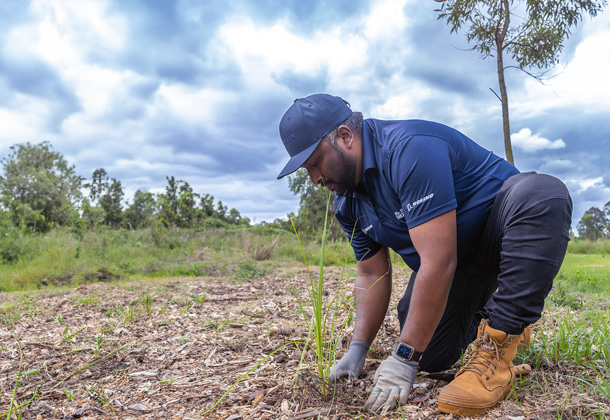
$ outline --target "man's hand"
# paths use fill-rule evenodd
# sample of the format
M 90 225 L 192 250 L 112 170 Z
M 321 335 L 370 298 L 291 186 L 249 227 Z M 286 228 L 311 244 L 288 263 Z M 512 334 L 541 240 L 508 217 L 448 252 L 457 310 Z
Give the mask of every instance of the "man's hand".
M 351 378 L 357 377 L 363 367 L 367 353 L 370 347 L 367 343 L 359 341 L 352 341 L 347 352 L 330 370 L 329 379 L 331 383 L 335 383 L 337 379 L 348 376 Z
M 374 388 L 364 406 L 364 410 L 376 412 L 383 407 L 385 412 L 395 408 L 397 402 L 401 405 L 405 404 L 418 371 L 419 363 L 410 361 L 404 361 L 392 354 L 384 361 L 380 365 L 375 374 Z

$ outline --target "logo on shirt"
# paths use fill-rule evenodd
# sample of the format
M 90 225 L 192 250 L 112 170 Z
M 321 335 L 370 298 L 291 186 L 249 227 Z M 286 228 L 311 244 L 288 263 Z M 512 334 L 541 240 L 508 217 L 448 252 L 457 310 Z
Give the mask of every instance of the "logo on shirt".
M 415 207 L 420 204 L 432 198 L 433 198 L 434 194 L 432 193 L 415 201 L 406 205 L 407 210 L 410 211 Z
M 404 211 L 401 206 L 401 208 L 398 211 L 394 212 L 396 218 L 400 220 L 400 219 L 404 218 Z
M 362 230 L 362 231 L 365 235 L 369 230 L 371 230 L 373 226 L 372 225 L 372 224 L 368 226 L 363 229 Z

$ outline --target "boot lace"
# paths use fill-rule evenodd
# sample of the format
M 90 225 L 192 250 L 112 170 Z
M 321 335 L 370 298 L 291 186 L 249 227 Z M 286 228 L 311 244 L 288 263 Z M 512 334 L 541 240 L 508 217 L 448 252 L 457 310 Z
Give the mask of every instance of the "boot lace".
M 473 344 L 475 349 L 471 357 L 461 371 L 460 374 L 469 371 L 479 375 L 484 375 L 487 380 L 490 379 L 488 374 L 486 373 L 488 368 L 493 367 L 490 374 L 494 375 L 496 370 L 500 367 L 500 355 L 501 351 L 498 345 L 487 332 L 482 337 L 478 338 Z

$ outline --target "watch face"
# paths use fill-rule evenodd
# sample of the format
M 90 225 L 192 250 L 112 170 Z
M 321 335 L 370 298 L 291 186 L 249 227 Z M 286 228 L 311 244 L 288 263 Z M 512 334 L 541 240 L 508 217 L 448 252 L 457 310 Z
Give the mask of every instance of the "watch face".
M 396 350 L 396 354 L 401 357 L 407 360 L 410 360 L 413 354 L 414 350 L 414 348 L 401 342 L 402 343 L 399 343 Z

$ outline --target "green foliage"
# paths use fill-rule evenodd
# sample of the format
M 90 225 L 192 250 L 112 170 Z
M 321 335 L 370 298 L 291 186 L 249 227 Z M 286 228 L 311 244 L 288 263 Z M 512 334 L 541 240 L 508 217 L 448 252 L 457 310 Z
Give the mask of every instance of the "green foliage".
M 589 254 L 610 255 L 610 238 L 606 239 L 599 239 L 594 241 L 588 240 L 584 240 L 580 238 L 572 239 L 568 244 L 567 252 L 577 254 Z
M 52 150 L 50 143 L 44 142 L 38 145 L 18 144 L 11 147 L 12 153 L 1 160 L 5 173 L 0 178 L 0 228 L 4 234 L 4 242 L 12 241 L 3 250 L 0 262 L 12 262 L 20 251 L 16 245 L 13 232 L 9 232 L 5 227 L 7 220 L 20 231 L 46 232 L 57 226 L 69 226 L 77 236 L 82 237 L 86 230 L 94 230 L 104 226 L 116 229 L 126 227 L 130 229 L 162 228 L 197 228 L 201 229 L 224 228 L 231 226 L 249 226 L 251 221 L 234 208 L 229 210 L 221 201 L 214 203 L 214 197 L 208 194 L 201 195 L 194 192 L 189 184 L 172 176 L 166 177 L 168 184 L 163 195 L 137 190 L 133 198 L 133 202 L 124 209 L 124 193 L 121 181 L 110 177 L 104 168 L 99 168 L 94 171 L 89 182 L 83 184 L 83 178 L 75 174 L 74 167 L 68 165 L 62 155 Z M 82 198 L 81 187 L 89 189 L 88 197 Z
M 305 360 L 308 369 L 319 382 L 319 390 L 325 398 L 329 398 L 331 389 L 329 376 L 331 367 L 335 360 L 335 353 L 345 327 L 350 321 L 355 308 L 355 302 L 346 295 L 344 286 L 346 278 L 345 271 L 347 260 L 343 260 L 343 269 L 339 282 L 339 290 L 335 296 L 329 298 L 325 286 L 324 265 L 328 241 L 329 212 L 331 205 L 331 197 L 329 193 L 326 203 L 325 216 L 321 237 L 317 280 L 311 273 L 308 260 L 301 243 L 296 229 L 293 225 L 303 253 L 303 257 L 307 270 L 309 283 L 307 289 L 309 301 L 303 302 L 293 286 L 293 292 L 298 302 L 299 307 L 308 329 L 308 335 L 304 339 L 301 361 Z M 312 367 L 307 361 L 304 355 L 308 352 L 312 354 L 314 362 Z
M 541 329 L 531 342 L 540 347 L 531 351 L 539 350 L 538 357 L 543 356 L 548 360 L 557 361 L 568 361 L 580 365 L 586 362 L 605 361 L 606 365 L 610 359 L 610 328 L 607 321 L 610 314 L 607 310 L 589 310 L 583 313 L 568 311 L 555 320 L 555 328 Z M 540 367 L 541 360 L 539 359 L 536 364 Z
M 557 287 L 564 287 L 572 293 L 586 293 L 590 295 L 597 294 L 603 295 L 610 294 L 610 257 L 606 255 L 584 254 L 568 254 L 565 259 L 555 281 Z
M 104 212 L 105 216 L 104 222 L 107 225 L 114 228 L 119 228 L 122 224 L 123 217 L 122 210 L 122 206 L 121 202 L 124 195 L 121 182 L 114 178 L 113 177 L 107 191 L 100 199 L 99 203 Z
M 548 299 L 556 306 L 569 308 L 575 310 L 582 308 L 582 302 L 580 298 L 574 293 L 570 291 L 569 286 L 565 283 L 567 282 L 559 281 L 555 283 L 555 290 L 549 295 Z
M 258 268 L 254 262 L 250 261 L 245 261 L 240 263 L 239 263 L 238 267 L 234 270 L 234 274 L 235 278 L 240 279 L 251 279 L 265 275 L 266 271 Z
M 9 264 L 17 261 L 21 252 L 20 235 L 18 228 L 14 227 L 10 218 L 10 213 L 0 210 L 0 264 Z
M 121 182 L 114 178 L 110 179 L 104 168 L 98 168 L 93 173 L 91 183 L 83 185 L 90 190 L 89 198 L 92 204 L 97 204 L 97 207 L 89 206 L 85 207 L 85 203 L 83 203 L 83 217 L 92 218 L 94 227 L 98 224 L 100 217 L 105 225 L 115 228 L 122 226 L 123 214 L 121 201 L 124 195 Z M 92 225 L 89 220 L 86 225 Z
M 23 233 L 8 223 L 8 228 L 11 233 L 0 237 L 0 244 L 12 244 L 13 248 L 7 246 L 1 248 L 3 255 L 12 261 L 0 260 L 0 291 L 28 290 L 41 288 L 74 285 L 84 283 L 113 281 L 146 277 L 228 275 L 248 279 L 264 275 L 270 264 L 282 264 L 286 261 L 302 262 L 302 254 L 295 236 L 282 230 L 260 226 L 205 229 L 168 229 L 161 227 L 138 230 L 120 229 L 111 229 L 101 225 L 80 235 L 76 234 L 70 229 L 55 229 L 45 234 Z M 345 240 L 327 243 L 324 265 L 342 265 L 346 260 L 351 263 L 356 261 Z M 309 261 L 319 265 L 319 248 L 315 241 L 303 242 L 303 249 Z M 275 243 L 266 260 L 258 262 L 256 258 L 256 250 L 246 247 L 246 241 L 263 253 L 265 248 Z
M 546 68 L 556 63 L 563 48 L 563 42 L 571 35 L 570 28 L 577 25 L 585 14 L 595 17 L 606 4 L 606 0 L 558 1 L 530 0 L 524 1 L 474 0 L 435 0 L 441 4 L 438 18 L 446 20 L 450 27 L 452 34 L 467 25 L 466 34 L 468 42 L 474 44 L 473 48 L 481 53 L 484 58 L 503 52 L 507 52 L 520 68 Z M 507 24 L 504 32 L 500 30 Z
M 124 212 L 124 222 L 126 226 L 131 229 L 140 229 L 152 227 L 154 223 L 154 218 L 157 211 L 157 204 L 153 193 L 137 190 L 134 195 L 133 202 Z
M 605 212 L 596 207 L 592 207 L 585 212 L 577 226 L 577 230 L 580 238 L 586 239 L 594 241 L 603 238 L 610 238 L 610 201 L 604 206 Z
M 28 143 L 11 146 L 11 153 L 1 161 L 5 173 L 0 179 L 0 199 L 6 208 L 10 210 L 20 221 L 33 231 L 48 231 L 53 225 L 65 226 L 77 219 L 75 204 L 80 202 L 81 196 L 80 188 L 83 178 L 76 174 L 73 166 L 69 166 L 61 154 L 52 150 L 50 142 L 44 142 L 37 145 L 32 145 Z
M 181 180 L 177 180 L 172 176 L 167 178 L 168 183 L 164 194 L 159 195 L 157 202 L 158 214 L 158 223 L 166 227 L 178 227 L 182 228 L 197 227 L 209 228 L 212 227 L 225 227 L 229 225 L 249 225 L 249 219 L 243 218 L 236 209 L 229 210 L 219 201 L 214 210 L 214 197 L 208 194 L 201 196 L 193 191 L 192 187 L 186 182 Z M 199 207 L 197 207 L 197 199 L 200 198 Z
M 81 207 L 82 213 L 81 218 L 86 228 L 90 229 L 94 229 L 104 224 L 105 216 L 103 209 L 91 205 L 89 199 L 85 198 L 82 203 Z

